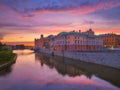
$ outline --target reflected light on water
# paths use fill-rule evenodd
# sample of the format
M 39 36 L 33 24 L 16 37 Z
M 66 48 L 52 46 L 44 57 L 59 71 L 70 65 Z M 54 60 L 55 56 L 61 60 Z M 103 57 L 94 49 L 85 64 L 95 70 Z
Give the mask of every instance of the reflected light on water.
M 113 85 L 109 82 L 102 79 L 96 76 L 92 73 L 88 72 L 83 68 L 76 67 L 77 65 L 76 63 L 74 67 L 74 64 L 72 64 L 64 59 L 65 60 L 58 58 L 58 59 L 54 57 L 54 58 L 50 56 L 50 57 L 45 56 L 41 54 L 36 54 L 29 50 L 15 50 L 17 51 L 13 51 L 18 54 L 17 60 L 15 64 L 15 65 L 12 66 L 12 70 L 9 74 L 9 75 L 2 77 L 4 76 L 0 76 L 0 89 L 3 90 L 67 90 L 65 89 L 72 90 L 119 90 L 119 88 L 117 86 Z

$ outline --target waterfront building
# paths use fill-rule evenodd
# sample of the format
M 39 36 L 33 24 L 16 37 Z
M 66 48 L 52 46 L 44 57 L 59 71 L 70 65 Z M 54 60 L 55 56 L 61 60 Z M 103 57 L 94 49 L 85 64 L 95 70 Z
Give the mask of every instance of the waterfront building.
M 45 44 L 45 48 L 53 50 L 54 47 L 53 46 L 54 42 L 53 44 L 54 40 L 55 37 L 52 35 L 48 35 L 50 36 L 46 37 Z
M 88 51 L 97 50 L 101 50 L 103 47 L 103 40 L 101 36 L 98 36 L 94 35 L 94 31 L 93 33 L 92 29 L 87 30 L 89 31 L 83 32 L 80 31 L 78 32 L 73 31 L 69 32 L 62 32 L 57 35 L 54 40 L 54 49 L 57 50 L 62 50 L 77 51 Z
M 41 39 L 35 39 L 35 48 L 44 48 L 46 40 L 42 34 L 40 38 Z
M 40 48 L 53 49 L 53 44 L 54 36 L 52 35 L 47 36 L 49 37 L 44 37 L 42 34 L 41 37 L 39 39 L 35 39 L 35 48 Z
M 102 37 L 98 35 L 98 36 L 93 33 L 95 32 L 91 30 L 93 29 L 90 29 L 85 32 L 81 32 L 80 29 L 78 32 L 74 31 L 68 32 L 62 32 L 55 36 L 51 35 L 47 36 L 49 37 L 44 38 L 42 34 L 40 39 L 35 39 L 35 48 L 44 48 L 48 49 L 62 51 L 60 50 L 75 51 L 88 51 L 99 50 L 103 49 L 103 39 Z
M 103 41 L 104 47 L 109 47 L 113 48 L 120 47 L 120 35 L 118 35 L 113 33 L 110 33 L 106 34 L 102 34 L 101 36 L 103 37 Z

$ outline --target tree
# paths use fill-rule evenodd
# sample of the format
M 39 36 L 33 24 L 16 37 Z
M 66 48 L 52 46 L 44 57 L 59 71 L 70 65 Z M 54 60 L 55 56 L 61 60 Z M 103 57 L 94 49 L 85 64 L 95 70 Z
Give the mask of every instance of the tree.
M 0 51 L 7 51 L 11 49 L 8 47 L 4 44 L 3 45 L 0 41 Z
M 0 42 L 0 51 L 2 48 L 3 44 Z

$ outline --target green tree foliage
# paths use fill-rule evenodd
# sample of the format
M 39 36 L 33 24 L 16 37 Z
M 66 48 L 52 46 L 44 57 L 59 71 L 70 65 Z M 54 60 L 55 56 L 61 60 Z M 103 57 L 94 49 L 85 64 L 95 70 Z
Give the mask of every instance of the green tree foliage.
M 8 47 L 4 44 L 3 45 L 0 41 L 0 51 L 10 51 L 10 48 Z
M 11 49 L 4 44 L 3 45 L 0 41 L 0 64 L 5 63 L 9 61 L 14 58 L 15 54 L 13 53 Z

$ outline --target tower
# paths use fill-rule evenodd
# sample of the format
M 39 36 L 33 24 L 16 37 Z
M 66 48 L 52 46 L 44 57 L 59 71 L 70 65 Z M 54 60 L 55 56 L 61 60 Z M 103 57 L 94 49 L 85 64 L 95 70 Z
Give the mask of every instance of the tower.
M 44 38 L 43 34 L 41 34 L 41 38 Z

